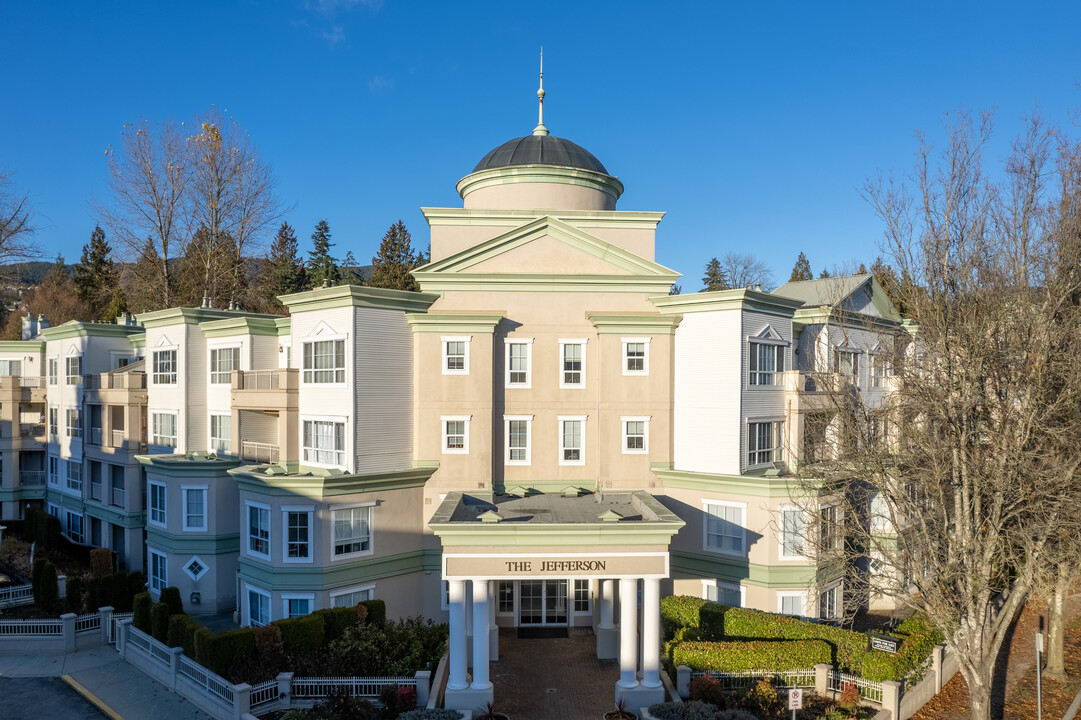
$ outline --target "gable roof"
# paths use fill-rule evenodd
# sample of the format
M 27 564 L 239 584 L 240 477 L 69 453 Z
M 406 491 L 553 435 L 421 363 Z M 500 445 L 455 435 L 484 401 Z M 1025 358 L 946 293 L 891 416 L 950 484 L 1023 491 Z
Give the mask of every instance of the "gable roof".
M 803 281 L 791 281 L 782 285 L 772 293 L 802 301 L 805 307 L 822 306 L 840 307 L 859 290 L 866 286 L 876 309 L 888 320 L 901 321 L 900 315 L 873 274 L 867 273 L 847 276 Z

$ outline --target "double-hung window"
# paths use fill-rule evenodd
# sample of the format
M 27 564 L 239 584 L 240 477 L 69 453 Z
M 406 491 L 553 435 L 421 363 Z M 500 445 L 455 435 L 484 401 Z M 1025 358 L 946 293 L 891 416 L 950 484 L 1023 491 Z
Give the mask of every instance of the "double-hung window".
M 48 374 L 48 385 L 58 385 L 58 368 L 59 362 L 58 358 L 49 358 L 47 362 Z
M 560 340 L 560 367 L 559 388 L 585 388 L 585 370 L 586 340 L 581 339 L 573 340 Z
M 870 356 L 871 378 L 871 383 L 872 387 L 877 388 L 887 387 L 892 371 L 890 358 L 882 354 L 875 354 Z
M 70 539 L 74 542 L 80 544 L 84 542 L 84 519 L 83 515 L 68 511 L 66 512 L 67 528 L 67 532 Z
M 621 418 L 622 434 L 622 454 L 644 454 L 648 452 L 648 437 L 649 417 L 629 417 L 625 416 Z
M 161 385 L 173 385 L 177 384 L 177 349 L 166 349 L 164 350 L 155 350 L 152 354 L 152 379 L 154 384 Z
M 183 530 L 188 531 L 205 531 L 207 527 L 207 486 L 182 486 L 183 506 Z
M 66 486 L 68 490 L 77 493 L 81 493 L 82 489 L 82 479 L 81 474 L 82 466 L 80 461 L 67 460 L 65 463 L 66 467 Z
M 585 613 L 591 611 L 590 594 L 590 581 L 587 579 L 575 579 L 573 588 L 574 596 L 574 611 L 577 613 Z
M 166 555 L 148 547 L 150 578 L 150 588 L 153 592 L 160 593 L 164 588 L 168 586 L 167 560 Z
M 331 607 L 354 607 L 360 602 L 373 599 L 374 585 L 369 585 L 360 587 L 351 588 L 341 591 L 335 591 L 331 592 L 330 597 Z
M 283 613 L 285 618 L 295 618 L 307 615 L 312 611 L 313 595 L 306 595 L 282 594 L 283 606 Z
M 859 364 L 860 354 L 858 351 L 854 351 L 839 347 L 835 347 L 833 351 L 833 363 L 834 371 L 854 385 L 859 386 Z
M 371 506 L 356 506 L 351 507 L 332 509 L 333 541 L 333 554 L 334 558 L 371 552 Z
M 303 382 L 313 384 L 340 384 L 345 382 L 345 340 L 324 340 L 303 343 Z
M 837 505 L 826 505 L 819 508 L 819 536 L 820 548 L 825 552 L 841 549 L 841 529 L 839 521 L 839 509 Z
M 164 447 L 176 447 L 178 443 L 177 426 L 177 415 L 174 413 L 162 413 L 156 412 L 152 414 L 152 433 L 151 444 Z
M 791 508 L 783 508 L 781 512 L 781 558 L 794 558 L 803 557 L 805 544 L 805 518 L 802 510 Z
M 231 450 L 231 415 L 213 414 L 209 416 L 210 422 L 210 450 L 217 453 L 229 453 Z
M 559 465 L 585 465 L 584 433 L 586 416 L 562 416 L 558 418 L 559 426 L 560 452 Z
M 345 422 L 306 420 L 303 423 L 303 458 L 304 462 L 323 465 L 340 466 L 345 466 Z
M 506 387 L 511 388 L 531 388 L 531 371 L 532 339 L 514 338 L 505 341 Z
M 741 584 L 713 579 L 703 580 L 704 599 L 730 607 L 743 607 L 743 590 Z
M 648 359 L 648 353 L 650 338 L 622 338 L 622 374 L 626 376 L 643 375 L 648 375 L 649 366 Z
M 752 422 L 748 424 L 748 447 L 747 462 L 748 466 L 755 466 L 784 461 L 783 438 L 784 421 L 773 421 L 771 422 Z
M 247 506 L 248 524 L 248 548 L 249 554 L 263 557 L 269 560 L 270 548 L 270 510 L 269 506 L 249 502 Z
M 11 376 L 18 377 L 22 375 L 22 360 L 0 360 L 0 376 Z
M 838 618 L 839 602 L 839 584 L 819 594 L 819 618 L 827 620 Z
M 82 371 L 81 356 L 71 356 L 66 359 L 66 385 L 80 385 L 82 381 Z
M 49 434 L 55 438 L 58 434 L 58 408 L 50 407 L 48 410 L 48 426 Z
M 806 592 L 778 592 L 778 613 L 791 616 L 803 616 L 805 612 Z
M 505 465 L 529 465 L 531 461 L 531 429 L 532 415 L 508 415 L 504 417 L 507 444 L 506 448 Z
M 312 560 L 311 546 L 313 507 L 287 507 L 282 509 L 285 541 L 283 562 L 308 562 Z
M 230 348 L 216 348 L 210 350 L 210 363 L 211 367 L 210 378 L 211 384 L 231 384 L 231 371 L 240 369 L 240 348 L 232 347 Z
M 470 416 L 441 416 L 442 432 L 442 454 L 468 454 L 469 449 L 468 445 Z
M 248 613 L 249 625 L 256 627 L 264 626 L 269 624 L 271 620 L 270 608 L 271 596 L 265 591 L 248 585 Z
M 59 467 L 60 461 L 58 457 L 49 456 L 48 461 L 48 484 L 51 486 L 59 487 L 60 481 L 60 474 Z
M 782 345 L 750 341 L 748 357 L 749 365 L 749 384 L 755 386 L 769 386 L 782 384 L 784 368 L 785 347 Z
M 81 438 L 81 426 L 80 411 L 77 409 L 68 408 L 65 410 L 66 424 L 66 436 L 73 438 Z
M 152 524 L 164 527 L 166 524 L 166 485 L 148 481 L 147 485 L 149 516 L 148 521 Z
M 460 337 L 441 337 L 442 351 L 442 375 L 467 375 L 469 371 L 469 349 L 470 337 L 465 335 Z
M 733 555 L 742 556 L 746 554 L 746 531 L 744 525 L 745 504 L 737 503 L 726 503 L 711 501 L 703 501 L 705 518 L 704 533 L 704 549 Z

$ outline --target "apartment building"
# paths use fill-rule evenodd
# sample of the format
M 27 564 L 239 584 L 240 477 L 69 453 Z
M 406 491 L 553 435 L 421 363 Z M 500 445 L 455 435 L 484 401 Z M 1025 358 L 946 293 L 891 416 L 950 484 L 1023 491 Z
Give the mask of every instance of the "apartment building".
M 255 625 L 378 596 L 396 614 L 449 618 L 451 634 L 450 706 L 473 707 L 492 695 L 486 661 L 498 656 L 498 626 L 593 627 L 599 656 L 621 659 L 617 695 L 645 703 L 661 695 L 657 659 L 637 650 L 658 644 L 658 598 L 676 592 L 782 613 L 833 618 L 841 611 L 844 578 L 823 572 L 802 540 L 809 519 L 792 497 L 791 470 L 829 450 L 828 418 L 819 399 L 842 383 L 867 403 L 881 402 L 893 385 L 882 337 L 907 330 L 872 275 L 786 284 L 771 294 L 754 288 L 669 296 L 678 273 L 655 262 L 655 233 L 664 213 L 616 209 L 624 184 L 585 148 L 553 136 L 541 124 L 533 134 L 497 146 L 457 186 L 463 207 L 422 209 L 431 229 L 431 263 L 415 271 L 419 294 L 353 286 L 327 287 L 282 297 L 288 318 L 202 308 L 175 308 L 139 315 L 138 326 L 73 323 L 44 330 L 31 341 L 0 344 L 0 513 L 17 518 L 24 503 L 44 503 L 74 541 L 113 547 L 130 567 L 146 566 L 152 591 L 177 585 L 193 613 L 235 611 L 238 623 Z

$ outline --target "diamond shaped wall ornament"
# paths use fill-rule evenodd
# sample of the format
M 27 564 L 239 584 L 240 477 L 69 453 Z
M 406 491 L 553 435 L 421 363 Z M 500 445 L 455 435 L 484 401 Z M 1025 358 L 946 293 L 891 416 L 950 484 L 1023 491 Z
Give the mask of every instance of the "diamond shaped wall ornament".
M 193 556 L 183 567 L 185 573 L 195 581 L 198 581 L 208 570 L 208 568 L 202 560 L 196 556 Z

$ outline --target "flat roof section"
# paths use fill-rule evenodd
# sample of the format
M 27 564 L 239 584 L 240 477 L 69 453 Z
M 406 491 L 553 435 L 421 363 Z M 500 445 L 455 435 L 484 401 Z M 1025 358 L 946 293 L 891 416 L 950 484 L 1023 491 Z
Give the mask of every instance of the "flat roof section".
M 433 516 L 429 524 L 448 523 L 493 523 L 574 524 L 670 522 L 679 520 L 650 495 L 644 491 L 589 493 L 571 496 L 551 493 L 536 493 L 527 495 L 482 493 L 450 493 Z

